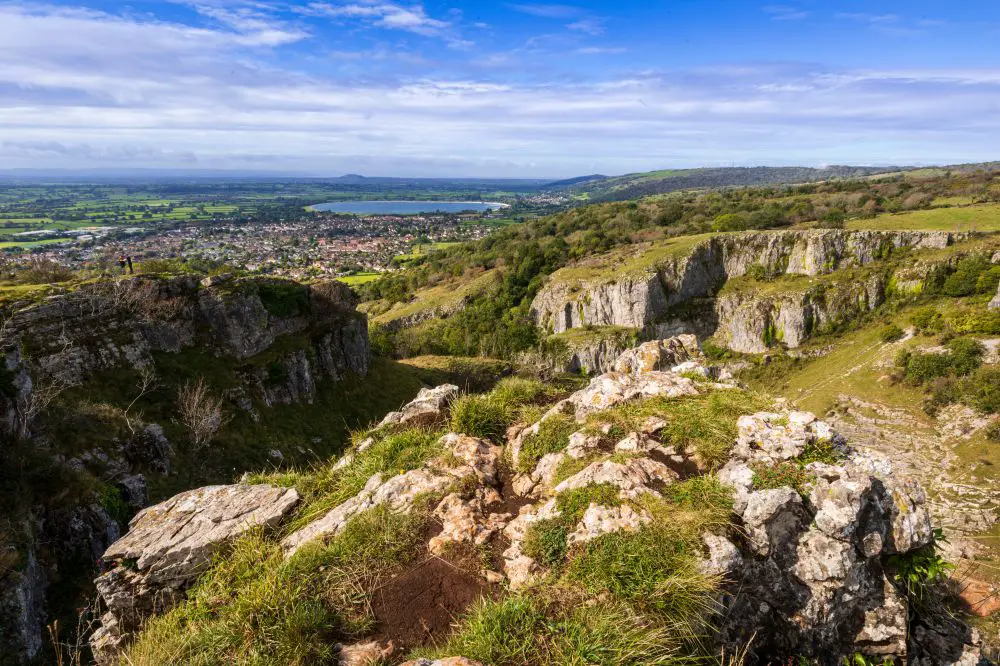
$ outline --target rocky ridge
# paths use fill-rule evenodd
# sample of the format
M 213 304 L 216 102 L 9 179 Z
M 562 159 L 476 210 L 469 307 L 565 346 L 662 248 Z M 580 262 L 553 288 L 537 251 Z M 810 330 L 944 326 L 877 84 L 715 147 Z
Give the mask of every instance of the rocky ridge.
M 965 627 L 925 617 L 910 624 L 908 598 L 892 583 L 892 559 L 930 547 L 935 537 L 925 494 L 917 484 L 895 474 L 892 462 L 852 448 L 833 428 L 813 415 L 776 405 L 775 411 L 746 414 L 738 420 L 732 450 L 716 477 L 734 493 L 730 526 L 717 526 L 702 534 L 701 571 L 722 581 L 713 620 L 715 643 L 728 654 L 746 654 L 749 664 L 795 655 L 833 664 L 856 654 L 904 659 L 916 664 L 977 664 L 977 636 Z M 538 422 L 512 428 L 502 445 L 453 431 L 437 442 L 438 455 L 419 468 L 393 475 L 378 473 L 370 477 L 361 492 L 281 539 L 287 559 L 304 546 L 319 544 L 337 534 L 355 516 L 378 505 L 404 514 L 429 497 L 441 530 L 428 542 L 428 552 L 440 555 L 456 544 L 503 546 L 499 570 L 483 569 L 480 576 L 493 585 L 506 579 L 512 589 L 541 590 L 561 560 L 540 561 L 528 544 L 535 527 L 568 518 L 564 558 L 609 535 L 640 532 L 660 519 L 654 507 L 674 485 L 709 474 L 709 465 L 696 451 L 665 436 L 669 416 L 649 415 L 634 432 L 621 432 L 603 418 L 617 408 L 657 400 L 677 401 L 741 389 L 712 379 L 719 373 L 705 364 L 692 338 L 653 341 L 621 355 L 614 370 L 594 378 L 588 386 L 551 405 Z M 149 518 L 176 512 L 181 504 L 197 515 L 229 514 L 229 498 L 281 490 L 240 485 L 194 492 L 150 509 L 133 523 L 133 531 L 104 555 L 112 570 L 102 576 L 105 602 L 140 595 L 149 578 L 147 561 L 171 562 L 171 580 L 190 582 L 203 565 L 202 552 L 221 549 L 237 535 L 233 530 L 204 530 L 196 555 L 169 540 L 176 528 L 170 521 L 154 523 Z M 554 418 L 577 424 L 564 447 L 527 462 L 525 444 Z M 402 409 L 382 427 L 394 427 L 405 413 L 444 419 L 454 387 L 439 387 Z M 782 465 L 800 465 L 807 480 L 803 487 L 761 485 L 758 470 Z M 393 652 L 377 640 L 342 649 L 342 664 L 364 664 Z M 586 503 L 579 514 L 563 515 L 567 495 L 605 488 L 606 499 Z M 270 510 L 257 521 L 276 522 L 294 504 L 295 490 L 287 490 L 282 511 Z M 406 664 L 474 664 L 458 656 L 438 661 L 418 660 Z M 508 482 L 504 481 L 505 456 L 519 474 Z M 337 464 L 342 468 L 356 464 L 357 449 Z M 117 616 L 107 619 L 102 637 L 121 623 Z M 826 452 L 813 462 L 802 461 L 816 449 Z M 127 570 L 131 557 L 138 562 L 138 573 Z M 107 580 L 122 584 L 110 592 Z
M 319 384 L 369 372 L 369 355 L 366 318 L 355 310 L 351 290 L 337 282 L 306 286 L 282 280 L 246 280 L 225 276 L 207 278 L 142 276 L 87 284 L 37 303 L 15 304 L 1 329 L 5 389 L 0 394 L 0 416 L 6 438 L 24 450 L 19 456 L 38 456 L 66 474 L 88 474 L 111 487 L 130 513 L 147 505 L 146 474 L 168 474 L 175 451 L 158 424 L 137 422 L 128 437 L 84 451 L 63 452 L 60 442 L 38 434 L 40 409 L 61 390 L 86 383 L 102 372 L 124 368 L 154 369 L 157 355 L 179 355 L 191 351 L 231 360 L 239 383 L 224 394 L 234 411 L 256 420 L 259 406 L 313 402 Z M 46 596 L 52 581 L 70 576 L 66 571 L 87 570 L 120 535 L 118 520 L 96 495 L 78 500 L 14 507 L 10 532 L 23 551 L 13 569 L 0 571 L 0 644 L 18 664 L 34 657 L 42 649 L 44 626 L 49 620 Z M 43 548 L 45 543 L 60 543 L 60 549 Z
M 538 326 L 555 334 L 585 326 L 622 326 L 645 331 L 648 336 L 661 337 L 679 332 L 715 333 L 735 351 L 760 352 L 779 340 L 789 347 L 798 346 L 816 330 L 837 324 L 883 303 L 891 276 L 874 273 L 859 284 L 841 282 L 824 285 L 820 288 L 789 286 L 782 294 L 770 296 L 718 293 L 728 281 L 752 274 L 768 276 L 820 276 L 848 268 L 866 266 L 891 256 L 894 251 L 941 249 L 968 238 L 971 234 L 933 231 L 862 231 L 812 230 L 804 231 L 766 231 L 715 235 L 671 253 L 670 244 L 642 249 L 629 271 L 607 270 L 595 257 L 581 270 L 573 267 L 554 273 L 532 303 L 531 310 Z M 902 290 L 920 287 L 922 276 L 905 274 L 893 280 L 892 288 Z M 707 298 L 714 299 L 686 316 L 677 309 Z M 593 263 L 592 277 L 577 277 L 583 271 Z M 624 260 L 617 257 L 608 260 L 620 267 Z

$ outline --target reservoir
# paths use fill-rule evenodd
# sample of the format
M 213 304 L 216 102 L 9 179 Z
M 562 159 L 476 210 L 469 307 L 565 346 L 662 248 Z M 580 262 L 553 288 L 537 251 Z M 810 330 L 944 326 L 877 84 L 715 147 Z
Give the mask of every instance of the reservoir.
M 310 208 L 313 210 L 324 212 L 344 213 L 368 215 L 410 215 L 439 212 L 450 213 L 458 213 L 468 211 L 482 212 L 506 207 L 506 204 L 491 202 L 418 201 L 417 201 L 344 201 L 316 204 Z

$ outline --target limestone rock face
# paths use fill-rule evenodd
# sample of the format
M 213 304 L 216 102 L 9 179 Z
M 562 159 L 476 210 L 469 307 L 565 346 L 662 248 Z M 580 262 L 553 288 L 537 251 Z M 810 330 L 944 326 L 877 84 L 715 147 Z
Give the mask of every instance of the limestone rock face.
M 624 275 L 616 270 L 622 258 L 615 254 L 586 260 L 597 269 L 598 277 L 578 280 L 570 270 L 556 272 L 533 300 L 531 310 L 538 326 L 555 333 L 585 326 L 624 326 L 659 333 L 670 308 L 715 296 L 727 280 L 746 275 L 752 268 L 762 267 L 769 276 L 785 274 L 816 276 L 841 268 L 870 264 L 895 248 L 944 248 L 969 234 L 931 231 L 864 231 L 808 230 L 804 231 L 764 231 L 714 235 L 686 251 L 659 257 L 654 249 L 646 248 L 650 255 L 646 267 Z M 719 336 L 738 351 L 761 352 L 780 339 L 788 347 L 796 347 L 814 331 L 880 305 L 885 296 L 885 277 L 874 276 L 864 283 L 840 285 L 829 293 L 817 290 L 802 290 L 777 297 L 734 295 L 719 299 L 706 318 L 715 318 Z M 696 321 L 682 326 L 703 335 L 712 334 Z M 662 332 L 675 333 L 678 329 L 668 325 Z M 643 248 L 634 249 L 641 260 Z
M 296 490 L 262 485 L 208 486 L 185 492 L 139 513 L 130 523 L 130 532 L 110 546 L 103 556 L 104 562 L 112 568 L 94 582 L 108 610 L 91 641 L 98 662 L 111 663 L 120 647 L 150 614 L 166 611 L 181 598 L 184 590 L 202 573 L 213 555 L 219 548 L 255 527 L 274 527 L 300 502 Z
M 422 388 L 415 399 L 407 404 L 398 411 L 388 413 L 380 423 L 378 427 L 391 426 L 414 426 L 429 425 L 443 419 L 449 404 L 460 394 L 460 389 L 456 385 L 446 384 L 431 389 Z
M 15 313 L 6 331 L 11 339 L 30 338 L 33 346 L 33 371 L 71 383 L 83 381 L 96 372 L 123 365 L 140 368 L 151 366 L 153 351 L 179 352 L 197 345 L 231 358 L 246 359 L 268 350 L 281 335 L 310 333 L 312 347 L 307 359 L 311 376 L 339 379 L 348 372 L 368 374 L 369 350 L 366 319 L 355 310 L 352 298 L 344 285 L 325 283 L 306 286 L 283 280 L 216 278 L 201 283 L 190 277 L 163 278 L 139 276 L 132 278 L 86 286 L 72 293 L 59 295 Z
M 888 461 L 876 461 L 842 449 L 843 463 L 814 463 L 806 467 L 813 479 L 804 498 L 791 488 L 755 490 L 751 465 L 772 465 L 801 454 L 805 446 L 818 438 L 838 441 L 827 425 L 806 412 L 758 413 L 741 418 L 734 458 L 720 471 L 720 480 L 736 488 L 735 510 L 742 521 L 753 558 L 743 558 L 741 567 L 729 570 L 738 593 L 732 603 L 723 635 L 734 645 L 749 638 L 760 627 L 770 628 L 755 637 L 752 656 L 763 657 L 770 652 L 799 654 L 816 658 L 860 652 L 867 655 L 904 657 L 907 653 L 907 605 L 883 572 L 883 556 L 904 553 L 931 543 L 933 535 L 926 497 L 917 485 L 895 478 Z M 706 541 L 714 561 L 729 549 Z

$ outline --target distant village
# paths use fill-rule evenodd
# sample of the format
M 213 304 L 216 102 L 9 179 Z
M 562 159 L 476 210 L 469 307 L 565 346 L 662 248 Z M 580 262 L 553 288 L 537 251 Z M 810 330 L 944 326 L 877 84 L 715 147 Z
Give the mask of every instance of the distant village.
M 29 250 L 7 249 L 7 260 L 16 264 L 48 260 L 73 268 L 90 268 L 114 266 L 119 256 L 128 256 L 138 263 L 151 259 L 182 260 L 194 265 L 226 265 L 255 274 L 302 279 L 346 276 L 397 270 L 416 251 L 429 244 L 467 241 L 485 237 L 491 229 L 487 221 L 501 214 L 493 213 L 442 214 L 411 216 L 377 215 L 309 214 L 298 220 L 259 222 L 232 221 L 221 217 L 215 221 L 139 226 L 96 226 L 77 229 L 67 242 L 36 246 Z

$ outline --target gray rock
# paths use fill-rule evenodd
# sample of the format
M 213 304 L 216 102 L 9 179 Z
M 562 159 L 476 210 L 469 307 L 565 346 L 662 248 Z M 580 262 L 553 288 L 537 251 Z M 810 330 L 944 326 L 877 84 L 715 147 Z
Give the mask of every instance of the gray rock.
M 201 574 L 218 548 L 256 527 L 274 527 L 298 504 L 299 496 L 295 490 L 262 485 L 208 486 L 185 492 L 139 513 L 130 523 L 130 531 L 107 549 L 102 558 L 112 568 L 95 580 L 96 588 L 107 608 L 102 624 L 92 639 L 92 648 L 99 663 L 111 663 L 121 648 L 146 617 L 167 610 L 182 598 L 184 589 Z
M 621 263 L 620 253 L 607 256 L 606 276 L 581 281 L 557 271 L 533 300 L 530 310 L 539 326 L 554 333 L 589 325 L 612 325 L 643 329 L 651 328 L 672 306 L 713 295 L 727 279 L 746 275 L 751 266 L 762 266 L 771 274 L 819 275 L 840 268 L 867 264 L 879 259 L 887 248 L 942 248 L 967 237 L 964 233 L 925 231 L 863 231 L 809 230 L 805 231 L 766 231 L 732 234 L 717 234 L 698 244 L 686 253 L 650 261 L 648 269 L 624 274 L 618 268 Z M 789 321 L 791 340 L 794 316 L 790 312 L 777 318 Z M 601 256 L 587 261 L 600 267 Z M 865 298 L 870 300 L 871 290 L 865 284 Z M 810 318 L 800 309 L 803 324 Z M 638 254 L 645 250 L 640 246 L 632 250 Z
M 450 404 L 460 393 L 459 387 L 449 384 L 445 384 L 432 389 L 422 388 L 415 399 L 404 406 L 398 411 L 388 413 L 380 423 L 378 427 L 397 426 L 413 426 L 430 425 L 444 419 L 446 415 L 446 411 Z

